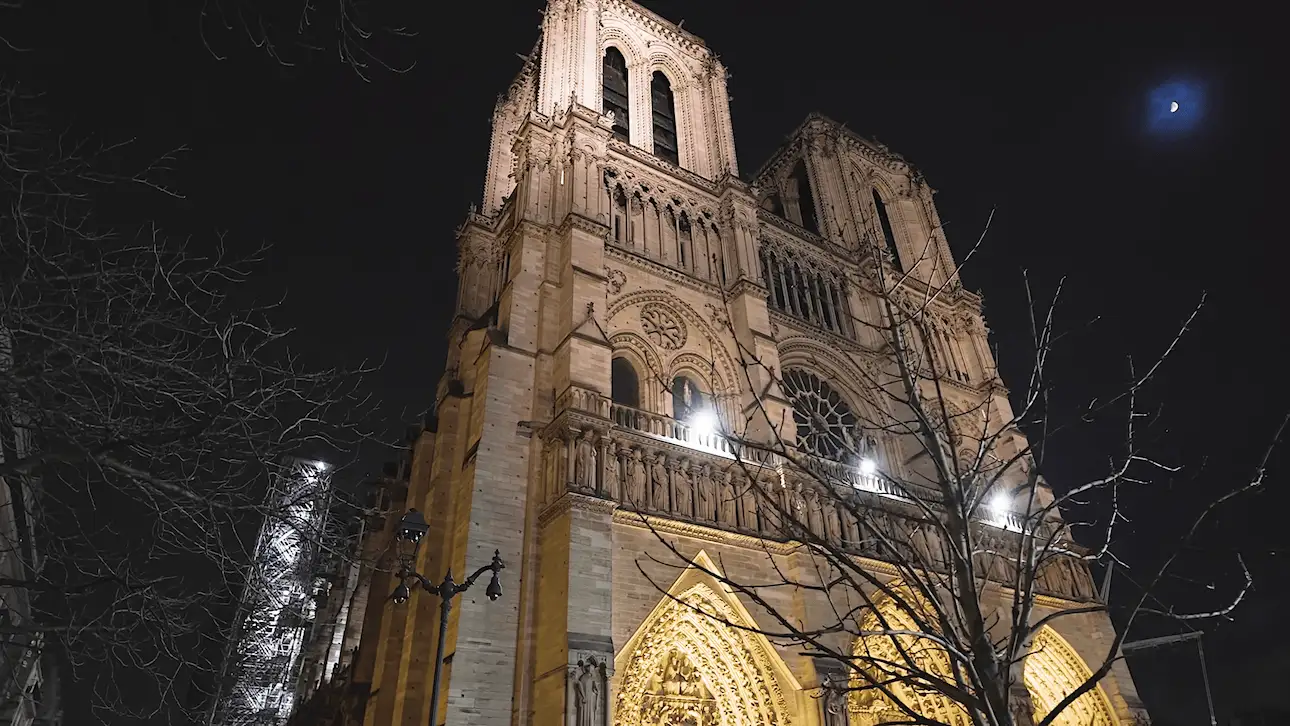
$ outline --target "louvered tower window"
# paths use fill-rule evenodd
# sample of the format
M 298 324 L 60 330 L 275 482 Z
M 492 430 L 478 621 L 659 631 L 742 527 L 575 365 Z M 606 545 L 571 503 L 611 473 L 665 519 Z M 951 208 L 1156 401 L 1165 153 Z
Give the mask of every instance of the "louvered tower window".
M 900 271 L 904 271 L 894 236 L 893 230 L 885 204 L 877 189 L 873 189 L 872 194 L 878 217 L 888 253 L 895 268 Z
M 799 160 L 794 168 L 792 176 L 797 188 L 800 223 L 802 227 L 814 233 L 819 233 L 819 228 L 813 196 L 807 170 L 803 161 Z
M 629 141 L 630 131 L 628 89 L 628 76 L 625 58 L 618 49 L 611 47 L 606 50 L 603 60 L 602 77 L 603 112 L 613 112 L 614 118 L 612 130 L 615 136 L 625 141 Z
M 654 154 L 679 166 L 679 157 L 674 99 L 670 82 L 664 74 L 656 71 L 653 75 L 651 85 L 653 134 L 654 140 Z

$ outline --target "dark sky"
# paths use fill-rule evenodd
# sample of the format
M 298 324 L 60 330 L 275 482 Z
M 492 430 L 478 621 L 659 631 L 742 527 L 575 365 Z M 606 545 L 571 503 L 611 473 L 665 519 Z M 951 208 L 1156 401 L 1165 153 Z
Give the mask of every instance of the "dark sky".
M 907 2 L 850 4 L 805 0 L 792 3 L 656 0 L 645 4 L 707 40 L 732 70 L 733 119 L 741 166 L 749 174 L 811 110 L 821 111 L 890 146 L 920 167 L 934 188 L 951 243 L 960 255 L 974 243 L 993 208 L 994 224 L 965 281 L 983 293 L 1006 379 L 1020 391 L 1028 362 L 1023 268 L 1042 298 L 1067 276 L 1061 323 L 1073 331 L 1050 370 L 1062 411 L 1115 390 L 1131 354 L 1141 361 L 1158 352 L 1205 291 L 1209 304 L 1142 406 L 1161 411 L 1153 452 L 1188 469 L 1139 493 L 1123 552 L 1140 577 L 1201 503 L 1247 478 L 1290 399 L 1281 360 L 1287 323 L 1282 266 L 1283 227 L 1272 219 L 1273 189 L 1283 186 L 1284 80 L 1274 75 L 1272 37 L 1250 16 L 1216 16 L 1165 4 L 1137 15 L 1076 16 L 1090 6 L 1053 6 L 1058 18 L 975 4 Z M 404 22 L 421 34 L 388 51 L 392 62 L 416 60 L 416 68 L 402 76 L 379 72 L 366 84 L 324 52 L 283 69 L 232 35 L 215 36 L 230 58 L 217 63 L 196 40 L 196 3 L 47 2 L 29 10 L 23 73 L 78 130 L 135 138 L 145 151 L 190 146 L 180 177 L 189 201 L 162 216 L 173 229 L 195 233 L 221 229 L 237 244 L 269 239 L 277 249 L 259 284 L 267 291 L 289 290 L 284 316 L 301 331 L 297 346 L 330 363 L 386 358 L 370 385 L 393 413 L 412 420 L 432 401 L 454 297 L 454 228 L 482 191 L 491 108 L 536 39 L 540 1 L 435 3 L 436 12 L 408 4 Z M 1290 575 L 1283 511 L 1287 502 L 1284 454 L 1265 491 L 1225 509 L 1182 571 L 1223 591 L 1235 581 L 1234 551 L 1243 552 L 1256 578 L 1255 591 L 1229 622 L 1207 625 L 1211 672 L 1221 713 L 1279 699 L 1290 667 L 1290 637 L 1283 621 Z M 1131 663 L 1156 718 L 1182 724 L 1206 723 L 1195 650 L 1182 646 L 1135 657 Z M 1120 439 L 1109 421 L 1053 443 L 1045 470 L 1058 489 L 1096 473 Z M 1152 89 L 1181 79 L 1200 95 L 1182 113 L 1200 111 L 1189 134 L 1150 131 Z M 1218 602 L 1179 579 L 1169 585 L 1192 603 Z M 1117 603 L 1133 594 L 1129 582 L 1116 581 Z M 1142 633 L 1179 632 L 1160 625 Z

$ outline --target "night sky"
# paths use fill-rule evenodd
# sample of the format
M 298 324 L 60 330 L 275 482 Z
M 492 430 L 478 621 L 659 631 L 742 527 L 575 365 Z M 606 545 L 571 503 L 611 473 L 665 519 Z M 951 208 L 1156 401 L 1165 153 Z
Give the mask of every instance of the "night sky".
M 1179 15 L 1184 6 L 1164 5 L 1136 16 L 1037 17 L 975 4 L 864 3 L 845 13 L 837 2 L 657 1 L 644 4 L 705 39 L 731 69 L 732 112 L 741 167 L 749 175 L 810 111 L 821 111 L 906 156 L 927 175 L 957 256 L 972 246 L 993 208 L 994 224 L 963 280 L 982 294 L 1005 377 L 1020 392 L 1030 356 L 1021 272 L 1026 269 L 1041 298 L 1068 277 L 1059 322 L 1072 333 L 1051 365 L 1060 411 L 1117 390 L 1131 354 L 1143 360 L 1159 351 L 1205 291 L 1209 304 L 1142 407 L 1160 413 L 1152 452 L 1187 469 L 1139 494 L 1122 555 L 1146 566 L 1176 540 L 1178 527 L 1203 502 L 1247 478 L 1290 401 L 1281 359 L 1288 322 L 1282 268 L 1285 227 L 1272 221 L 1273 192 L 1284 185 L 1285 81 L 1273 74 L 1273 40 L 1250 16 Z M 541 1 L 507 2 L 408 4 L 401 17 L 421 35 L 387 48 L 391 63 L 417 62 L 405 75 L 377 72 L 365 83 L 325 52 L 284 69 L 233 35 L 216 36 L 229 60 L 215 61 L 197 39 L 196 3 L 47 2 L 23 10 L 24 56 L 0 55 L 1 68 L 47 94 L 47 104 L 78 131 L 136 140 L 144 152 L 190 146 L 177 178 L 189 199 L 154 212 L 179 235 L 225 230 L 232 245 L 274 242 L 274 258 L 255 285 L 265 296 L 288 292 L 283 318 L 300 329 L 295 346 L 325 364 L 386 360 L 369 384 L 393 420 L 414 421 L 432 401 L 454 298 L 455 228 L 482 191 L 491 109 L 536 39 Z M 1206 624 L 1210 670 L 1221 715 L 1280 699 L 1290 667 L 1290 629 L 1284 627 L 1290 569 L 1284 513 L 1289 458 L 1281 452 L 1263 492 L 1226 508 L 1182 571 L 1202 584 L 1172 581 L 1169 588 L 1204 607 L 1236 583 L 1233 551 L 1243 552 L 1256 579 L 1255 590 L 1229 622 Z M 1194 646 L 1177 646 L 1130 660 L 1148 708 L 1163 723 L 1207 723 Z M 1058 489 L 1097 473 L 1119 430 L 1105 419 L 1053 444 L 1044 470 Z M 1187 99 L 1177 115 L 1161 114 L 1173 96 Z M 1134 594 L 1129 582 L 1116 580 L 1115 601 Z M 1178 625 L 1147 626 L 1142 635 L 1182 631 Z

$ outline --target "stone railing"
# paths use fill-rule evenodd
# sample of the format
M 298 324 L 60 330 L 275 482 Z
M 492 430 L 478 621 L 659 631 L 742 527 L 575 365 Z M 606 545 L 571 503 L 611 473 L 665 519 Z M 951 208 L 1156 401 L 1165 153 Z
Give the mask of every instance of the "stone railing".
M 615 426 L 621 429 L 685 444 L 698 449 L 719 453 L 734 459 L 735 452 L 728 439 L 716 431 L 702 431 L 687 423 L 665 416 L 618 404 L 611 404 L 609 417 Z

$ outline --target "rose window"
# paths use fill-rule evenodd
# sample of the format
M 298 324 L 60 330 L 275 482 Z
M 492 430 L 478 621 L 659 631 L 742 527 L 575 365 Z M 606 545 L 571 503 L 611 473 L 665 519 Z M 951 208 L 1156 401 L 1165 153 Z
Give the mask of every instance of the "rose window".
M 859 445 L 857 417 L 840 395 L 830 386 L 818 377 L 802 369 L 790 368 L 783 372 L 783 389 L 792 406 L 797 435 L 797 445 L 805 452 L 836 460 L 843 453 L 856 451 Z
M 641 329 L 652 343 L 664 349 L 673 350 L 681 348 L 684 344 L 686 339 L 686 330 L 683 323 L 678 320 L 670 311 L 660 305 L 647 305 L 640 311 Z

